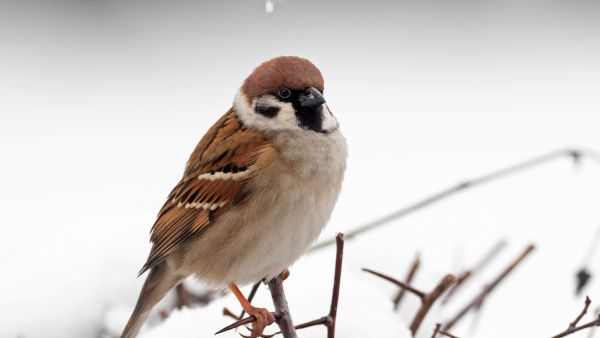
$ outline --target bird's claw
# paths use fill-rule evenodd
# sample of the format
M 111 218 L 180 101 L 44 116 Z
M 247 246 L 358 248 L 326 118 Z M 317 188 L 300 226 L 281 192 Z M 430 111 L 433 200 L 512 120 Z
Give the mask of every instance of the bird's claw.
M 275 322 L 275 318 L 271 312 L 264 308 L 258 308 L 252 307 L 245 310 L 248 314 L 256 318 L 256 321 L 252 322 L 251 326 L 252 326 L 251 332 L 251 336 L 247 336 L 241 335 L 244 337 L 251 338 L 255 338 L 262 337 L 265 328 Z
M 266 334 L 264 333 L 259 336 L 259 337 L 264 338 L 272 338 L 277 335 L 277 333 L 271 334 Z M 252 338 L 252 336 L 250 335 L 245 335 L 241 333 L 239 333 L 240 336 L 244 338 Z M 252 328 L 248 326 L 243 326 L 250 332 L 252 332 Z

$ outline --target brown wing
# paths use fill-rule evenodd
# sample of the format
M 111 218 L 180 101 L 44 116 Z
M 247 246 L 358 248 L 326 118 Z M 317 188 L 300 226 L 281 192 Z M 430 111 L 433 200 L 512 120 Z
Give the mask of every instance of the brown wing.
M 159 264 L 169 255 L 199 236 L 217 218 L 219 214 L 235 203 L 240 200 L 241 189 L 243 185 L 257 170 L 259 157 L 271 148 L 261 135 L 242 126 L 231 109 L 207 133 L 199 143 L 189 159 L 183 178 L 172 191 L 167 201 L 160 211 L 157 219 L 151 230 L 151 240 L 153 244 L 149 257 L 140 274 Z

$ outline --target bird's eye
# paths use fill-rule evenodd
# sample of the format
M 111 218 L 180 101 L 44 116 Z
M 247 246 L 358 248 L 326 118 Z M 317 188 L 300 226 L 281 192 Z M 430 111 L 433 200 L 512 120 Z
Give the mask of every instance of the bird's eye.
M 279 97 L 285 99 L 290 97 L 291 96 L 291 92 L 288 88 L 284 87 L 283 87 L 279 89 L 278 93 Z

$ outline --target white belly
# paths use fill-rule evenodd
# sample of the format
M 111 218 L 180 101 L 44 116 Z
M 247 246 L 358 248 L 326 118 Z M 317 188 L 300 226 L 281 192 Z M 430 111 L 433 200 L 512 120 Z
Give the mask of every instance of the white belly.
M 329 135 L 315 135 L 314 139 L 297 141 L 302 142 L 302 146 L 285 138 L 284 144 L 280 144 L 282 154 L 294 163 L 294 170 L 282 168 L 282 164 L 278 164 L 264 173 L 264 179 L 252 183 L 252 197 L 247 201 L 223 214 L 198 242 L 186 260 L 200 279 L 212 284 L 220 285 L 232 282 L 245 284 L 275 277 L 299 258 L 317 238 L 329 219 L 340 191 L 345 167 L 346 151 L 345 141 L 341 133 L 336 132 Z

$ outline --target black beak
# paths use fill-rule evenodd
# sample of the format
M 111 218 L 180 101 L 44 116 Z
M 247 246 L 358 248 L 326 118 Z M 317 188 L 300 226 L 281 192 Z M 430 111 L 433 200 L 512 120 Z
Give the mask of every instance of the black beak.
M 326 102 L 325 101 L 325 100 L 320 92 L 316 88 L 312 87 L 311 87 L 306 90 L 305 94 L 300 96 L 299 99 L 300 103 L 303 108 L 314 108 L 319 106 Z

